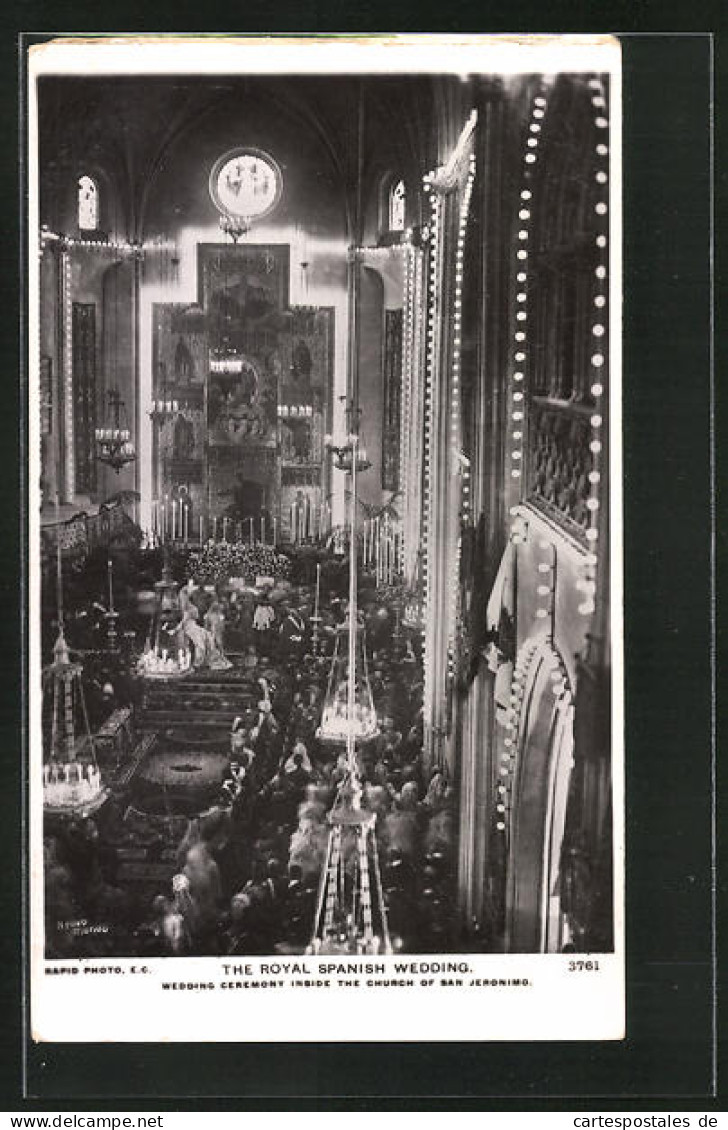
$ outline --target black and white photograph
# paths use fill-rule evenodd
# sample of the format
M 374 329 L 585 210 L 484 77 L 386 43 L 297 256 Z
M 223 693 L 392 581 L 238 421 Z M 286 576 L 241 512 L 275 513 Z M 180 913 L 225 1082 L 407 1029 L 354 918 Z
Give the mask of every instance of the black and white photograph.
M 273 1033 L 288 1007 L 323 1013 L 344 995 L 367 1040 L 376 1015 L 401 1039 L 622 1038 L 623 840 L 620 396 L 620 47 L 611 37 L 421 37 L 388 38 L 53 41 L 29 50 L 30 334 L 30 779 L 33 1034 L 38 1039 L 322 1039 L 324 1015 L 299 1037 Z

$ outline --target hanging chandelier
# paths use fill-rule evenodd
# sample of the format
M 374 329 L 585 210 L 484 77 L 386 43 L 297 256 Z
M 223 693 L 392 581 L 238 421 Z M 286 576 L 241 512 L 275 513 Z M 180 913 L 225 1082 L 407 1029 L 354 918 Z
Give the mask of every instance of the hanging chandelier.
M 47 813 L 86 817 L 103 803 L 108 795 L 97 763 L 95 745 L 90 726 L 82 679 L 83 665 L 71 659 L 64 633 L 64 613 L 61 539 L 58 535 L 56 545 L 58 635 L 53 651 L 53 663 L 43 673 L 43 700 L 47 723 L 43 761 L 43 805 Z M 56 498 L 56 517 L 60 502 Z
M 161 580 L 155 583 L 156 597 L 156 607 L 143 652 L 137 664 L 137 673 L 147 678 L 170 679 L 184 674 L 191 669 L 192 659 L 188 643 L 180 645 L 179 629 L 181 618 L 176 583 L 173 579 L 168 547 L 165 547 Z
M 344 439 L 338 440 L 329 434 L 325 435 L 324 440 L 325 445 L 332 454 L 336 468 L 350 474 L 355 460 L 357 473 L 368 470 L 372 465 L 367 457 L 366 448 L 359 441 L 358 435 L 351 433 Z
M 319 741 L 334 744 L 346 742 L 350 731 L 358 742 L 369 740 L 380 733 L 368 673 L 364 629 L 362 625 L 356 625 L 354 648 L 355 653 L 354 670 L 354 694 L 353 711 L 349 709 L 348 673 L 349 669 L 349 626 L 339 628 L 336 638 L 334 652 L 321 719 L 316 735 Z
M 241 374 L 251 364 L 229 344 L 225 343 L 219 346 L 211 348 L 209 363 L 210 372 L 220 374 Z
M 376 813 L 362 806 L 362 782 L 356 755 L 357 743 L 374 736 L 377 731 L 377 719 L 367 672 L 364 633 L 357 616 L 357 554 L 351 551 L 349 565 L 349 602 L 347 626 L 339 630 L 318 739 L 346 743 L 345 774 L 327 818 L 330 827 L 324 864 L 321 873 L 309 953 L 375 954 L 392 952 L 385 901 L 382 886 L 375 829 Z M 365 453 L 360 452 L 357 433 L 351 433 L 346 443 L 335 448 L 339 468 L 349 471 L 351 479 L 350 545 L 356 546 L 356 477 L 360 464 L 367 463 Z
M 118 474 L 123 467 L 136 459 L 136 453 L 129 428 L 121 424 L 126 415 L 124 402 L 116 388 L 111 388 L 108 393 L 110 426 L 95 429 L 96 453 L 97 460 L 111 467 Z
M 219 219 L 219 225 L 222 232 L 230 238 L 236 244 L 245 235 L 250 231 L 250 224 L 244 217 L 234 215 L 227 213 L 223 213 Z

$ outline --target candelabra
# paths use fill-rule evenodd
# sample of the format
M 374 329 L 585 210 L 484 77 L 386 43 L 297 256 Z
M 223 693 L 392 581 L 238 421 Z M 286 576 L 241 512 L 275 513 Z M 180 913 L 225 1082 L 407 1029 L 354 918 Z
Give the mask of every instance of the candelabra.
M 166 399 L 156 398 L 151 401 L 151 406 L 149 414 L 153 421 L 157 423 L 163 423 L 168 419 L 177 414 L 180 406 L 178 401 L 173 399 Z
M 128 427 L 122 426 L 122 416 L 126 414 L 124 402 L 117 389 L 111 388 L 108 393 L 111 427 L 95 428 L 96 452 L 96 457 L 99 461 L 108 465 L 118 474 L 123 467 L 136 459 L 136 453 Z
M 343 440 L 336 440 L 328 433 L 324 438 L 325 446 L 333 455 L 337 468 L 345 472 L 351 473 L 354 462 L 358 473 L 368 470 L 372 465 L 367 457 L 366 448 L 358 442 L 358 435 L 351 433 Z M 353 455 L 356 450 L 356 457 Z
M 251 223 L 241 216 L 236 216 L 229 213 L 226 213 L 220 216 L 219 223 L 220 228 L 223 233 L 231 238 L 234 244 L 250 231 Z

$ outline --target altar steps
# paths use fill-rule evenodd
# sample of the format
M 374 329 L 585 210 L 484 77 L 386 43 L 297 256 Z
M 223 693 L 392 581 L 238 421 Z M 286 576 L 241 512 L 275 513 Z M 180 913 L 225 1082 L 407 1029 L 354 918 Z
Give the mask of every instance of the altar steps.
M 212 672 L 198 673 L 194 671 L 180 678 L 168 680 L 144 679 L 141 705 L 137 724 L 141 730 L 161 732 L 169 730 L 203 732 L 211 737 L 217 732 L 229 732 L 235 718 L 248 710 L 255 708 L 261 696 L 261 690 L 255 678 L 251 678 L 247 672 Z

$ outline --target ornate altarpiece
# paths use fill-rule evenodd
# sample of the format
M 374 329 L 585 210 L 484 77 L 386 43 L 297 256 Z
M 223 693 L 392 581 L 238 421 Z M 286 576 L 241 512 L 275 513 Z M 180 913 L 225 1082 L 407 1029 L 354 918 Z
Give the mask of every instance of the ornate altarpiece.
M 229 518 L 231 531 L 271 537 L 274 520 L 281 537 L 290 536 L 291 505 L 308 497 L 308 514 L 319 514 L 324 500 L 324 435 L 328 428 L 333 378 L 333 308 L 289 307 L 289 249 L 287 245 L 200 245 L 198 249 L 198 302 L 192 306 L 167 302 L 153 306 L 153 400 L 176 403 L 176 410 L 155 421 L 153 435 L 154 499 L 184 499 L 189 512 L 188 528 L 193 539 L 199 536 L 201 517 L 206 535 Z

